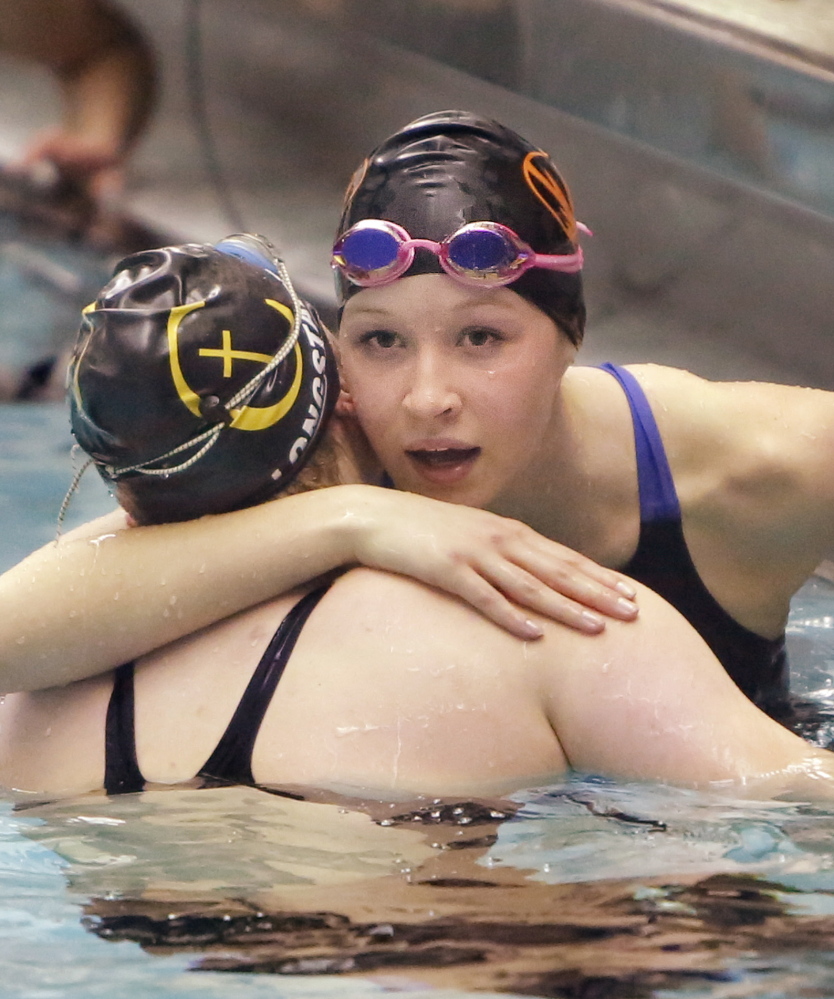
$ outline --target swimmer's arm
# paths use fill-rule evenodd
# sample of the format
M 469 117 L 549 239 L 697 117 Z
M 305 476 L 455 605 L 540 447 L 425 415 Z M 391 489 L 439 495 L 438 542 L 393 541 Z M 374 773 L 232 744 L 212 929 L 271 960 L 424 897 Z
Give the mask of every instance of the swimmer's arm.
M 606 613 L 630 620 L 637 610 L 618 587 L 621 577 L 509 520 L 485 512 L 371 486 L 350 485 L 285 497 L 255 508 L 179 524 L 127 529 L 123 513 L 113 514 L 44 547 L 0 577 L 0 691 L 42 688 L 97 674 L 244 609 L 288 591 L 343 566 L 362 564 L 408 575 L 460 597 L 513 634 L 526 639 L 538 637 L 541 628 L 528 619 L 531 610 L 587 632 L 602 631 Z
M 721 582 L 724 592 L 747 594 L 738 598 L 746 608 L 745 625 L 767 635 L 785 618 L 789 599 L 820 562 L 834 552 L 834 392 L 755 382 L 713 383 L 686 372 L 644 364 L 633 369 L 650 398 L 672 464 L 684 512 L 685 526 L 714 546 L 710 575 Z
M 112 668 L 353 561 L 349 533 L 343 526 L 345 507 L 333 499 L 337 489 L 287 497 L 243 511 L 181 523 L 130 528 L 122 510 L 67 534 L 57 543 L 47 544 L 0 577 L 0 693 L 62 685 Z
M 804 581 L 821 561 L 834 556 L 834 393 L 823 390 L 771 385 L 746 386 L 745 401 L 748 407 L 737 431 L 740 440 L 754 441 L 758 446 L 758 465 L 751 476 L 747 499 L 749 507 L 744 513 L 751 539 L 757 550 L 771 553 L 770 564 L 776 586 L 780 580 L 797 580 L 793 587 Z

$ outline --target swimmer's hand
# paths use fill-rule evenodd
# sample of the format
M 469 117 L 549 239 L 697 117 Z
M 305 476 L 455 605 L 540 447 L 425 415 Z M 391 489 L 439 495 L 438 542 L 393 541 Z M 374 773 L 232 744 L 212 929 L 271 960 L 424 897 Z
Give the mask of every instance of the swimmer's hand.
M 62 184 L 65 188 L 87 196 L 95 201 L 106 200 L 120 193 L 124 185 L 124 165 L 125 153 L 121 145 L 111 140 L 74 134 L 66 129 L 55 128 L 36 135 L 26 150 L 17 170 L 31 172 L 35 177 L 39 168 L 48 165 L 55 171 L 55 177 L 51 178 L 54 184 Z
M 593 634 L 604 631 L 606 617 L 627 621 L 636 618 L 635 590 L 626 576 L 602 567 L 585 556 L 542 536 L 524 524 L 486 511 L 442 502 L 413 494 L 362 487 L 361 501 L 352 507 L 349 517 L 355 534 L 353 544 L 356 560 L 364 565 L 407 575 L 461 598 L 510 633 L 528 641 L 542 636 L 542 627 L 528 615 L 531 611 L 582 632 Z

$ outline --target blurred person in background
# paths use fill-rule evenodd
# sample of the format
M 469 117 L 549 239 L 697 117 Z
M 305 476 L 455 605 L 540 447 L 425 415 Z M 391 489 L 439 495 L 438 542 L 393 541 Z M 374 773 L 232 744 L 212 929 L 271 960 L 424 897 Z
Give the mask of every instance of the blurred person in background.
M 32 170 L 39 164 L 49 164 L 57 174 L 58 184 L 95 201 L 121 190 L 127 158 L 147 124 L 155 104 L 157 85 L 156 63 L 152 49 L 136 25 L 117 6 L 103 0 L 0 0 L 0 50 L 40 64 L 54 73 L 61 90 L 64 111 L 60 123 L 33 136 L 16 169 Z

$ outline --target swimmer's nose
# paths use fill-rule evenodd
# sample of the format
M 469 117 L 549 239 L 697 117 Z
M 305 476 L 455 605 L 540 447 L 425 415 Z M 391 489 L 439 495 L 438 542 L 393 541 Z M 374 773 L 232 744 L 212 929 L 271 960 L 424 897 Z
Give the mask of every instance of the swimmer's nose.
M 430 355 L 422 355 L 410 370 L 411 380 L 403 400 L 404 407 L 412 416 L 422 419 L 434 419 L 438 417 L 456 415 L 462 409 L 462 400 L 460 395 L 450 383 L 449 375 L 437 358 Z

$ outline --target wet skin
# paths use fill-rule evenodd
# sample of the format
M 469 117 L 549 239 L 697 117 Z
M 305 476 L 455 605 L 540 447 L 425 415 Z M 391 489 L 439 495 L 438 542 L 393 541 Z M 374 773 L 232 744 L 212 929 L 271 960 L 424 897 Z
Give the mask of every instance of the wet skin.
M 382 288 L 365 289 L 351 298 L 345 308 L 339 336 L 342 377 L 357 416 L 380 460 L 399 489 L 472 506 L 487 507 L 536 467 L 540 444 L 548 438 L 557 408 L 562 377 L 574 358 L 576 349 L 547 316 L 506 287 L 491 290 L 469 289 L 442 275 L 418 275 Z

